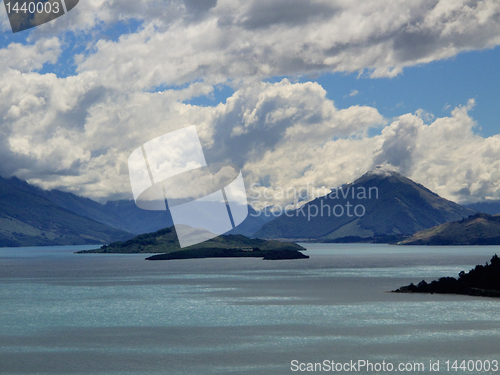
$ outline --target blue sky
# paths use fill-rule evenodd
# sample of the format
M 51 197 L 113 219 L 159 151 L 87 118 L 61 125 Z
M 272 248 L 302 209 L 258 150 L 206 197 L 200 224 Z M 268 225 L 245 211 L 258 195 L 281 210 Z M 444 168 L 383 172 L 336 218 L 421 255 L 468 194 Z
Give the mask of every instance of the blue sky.
M 466 105 L 469 99 L 476 99 L 476 104 L 471 115 L 482 129 L 475 129 L 484 136 L 490 136 L 499 133 L 500 97 L 500 76 L 498 72 L 498 63 L 500 59 L 500 47 L 491 50 L 464 52 L 453 58 L 413 67 L 406 68 L 402 74 L 393 78 L 372 79 L 368 78 L 358 78 L 356 74 L 345 75 L 339 74 L 330 74 L 320 77 L 316 80 L 328 91 L 328 97 L 335 101 L 339 107 L 344 108 L 355 104 L 375 106 L 385 117 L 390 118 L 421 109 L 431 113 L 436 117 L 448 116 L 452 108 L 462 105 Z M 350 97 L 352 90 L 360 91 L 357 95 Z
M 476 104 L 471 114 L 479 126 L 473 130 L 486 137 L 500 133 L 500 77 L 499 73 L 500 47 L 479 51 L 468 51 L 448 59 L 406 68 L 402 74 L 392 78 L 372 78 L 356 73 L 332 73 L 287 77 L 293 81 L 302 82 L 312 81 L 317 82 L 327 91 L 327 97 L 335 102 L 337 108 L 347 108 L 353 105 L 364 105 L 376 107 L 380 113 L 389 119 L 421 109 L 437 117 L 447 116 L 457 106 L 466 105 L 469 99 L 475 99 Z M 195 105 L 213 106 L 224 101 L 235 92 L 229 85 L 219 85 L 210 96 L 199 97 L 185 102 Z M 286 77 L 280 76 L 267 80 L 271 82 L 278 82 Z

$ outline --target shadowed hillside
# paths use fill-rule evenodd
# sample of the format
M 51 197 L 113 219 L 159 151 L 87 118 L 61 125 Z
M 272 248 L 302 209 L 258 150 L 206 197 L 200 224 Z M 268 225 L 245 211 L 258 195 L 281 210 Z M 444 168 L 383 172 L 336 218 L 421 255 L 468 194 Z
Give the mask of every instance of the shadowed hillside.
M 399 243 L 402 245 L 493 245 L 500 245 L 500 215 L 493 216 L 486 214 L 480 213 L 463 220 L 454 222 L 447 223 L 419 232 Z
M 16 178 L 4 179 L 0 177 L 0 247 L 72 245 L 89 244 L 101 244 L 131 238 L 133 235 L 124 231 L 109 227 L 103 224 L 85 217 L 80 216 L 57 205 L 40 194 L 40 190 Z

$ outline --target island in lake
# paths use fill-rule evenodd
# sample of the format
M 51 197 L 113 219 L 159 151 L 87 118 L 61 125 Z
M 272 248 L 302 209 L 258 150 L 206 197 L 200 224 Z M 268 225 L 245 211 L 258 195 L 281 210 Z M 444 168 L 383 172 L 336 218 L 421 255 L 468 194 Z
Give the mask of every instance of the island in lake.
M 423 280 L 417 285 L 412 284 L 402 287 L 392 292 L 403 293 L 443 293 L 462 294 L 476 296 L 500 297 L 500 258 L 495 254 L 488 265 L 478 265 L 467 273 L 463 271 L 459 273 L 458 279 L 451 277 L 444 277 L 429 283 Z
M 113 253 L 122 254 L 147 253 L 156 255 L 146 258 L 148 260 L 163 260 L 230 257 L 255 257 L 267 260 L 304 259 L 310 258 L 301 252 L 307 249 L 295 243 L 273 240 L 253 239 L 240 235 L 222 235 L 188 247 L 181 249 L 174 226 L 152 233 L 143 234 L 126 241 L 120 241 L 105 245 L 97 249 L 80 251 L 76 254 L 95 253 L 109 254 Z

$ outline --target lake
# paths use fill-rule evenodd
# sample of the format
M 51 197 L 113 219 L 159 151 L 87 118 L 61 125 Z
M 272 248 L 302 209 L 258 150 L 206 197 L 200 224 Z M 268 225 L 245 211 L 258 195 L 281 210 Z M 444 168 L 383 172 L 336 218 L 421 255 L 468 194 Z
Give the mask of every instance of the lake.
M 300 373 L 316 363 L 316 372 L 326 372 L 338 365 L 344 366 L 339 373 L 381 374 L 391 372 L 386 366 L 409 370 L 424 365 L 416 374 L 435 374 L 431 366 L 443 373 L 500 373 L 500 368 L 495 372 L 494 361 L 500 361 L 500 300 L 472 296 L 400 294 L 388 292 L 404 285 L 446 276 L 454 276 L 486 262 L 496 253 L 500 254 L 500 246 L 462 247 L 403 247 L 373 244 L 305 244 L 310 260 L 267 261 L 247 258 L 144 261 L 145 255 L 72 254 L 77 250 L 93 248 L 89 246 L 19 248 L 0 248 L 0 374 L 258 374 L 287 374 Z M 489 367 L 491 371 L 464 371 L 458 367 L 464 359 L 466 365 Z

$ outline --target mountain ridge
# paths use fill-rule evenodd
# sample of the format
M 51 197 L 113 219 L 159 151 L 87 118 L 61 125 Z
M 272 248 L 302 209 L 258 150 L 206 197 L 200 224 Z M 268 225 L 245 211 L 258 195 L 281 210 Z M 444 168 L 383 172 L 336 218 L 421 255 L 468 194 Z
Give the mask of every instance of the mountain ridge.
M 398 243 L 401 245 L 422 245 L 445 246 L 476 245 L 500 245 L 500 215 L 491 215 L 483 213 L 478 213 L 465 219 L 458 221 L 446 223 L 423 231 L 419 231 L 410 237 Z
M 174 225 L 169 209 L 161 211 L 144 210 L 138 207 L 133 200 L 126 200 L 108 201 L 104 205 L 88 198 L 80 197 L 72 193 L 64 192 L 57 190 L 45 191 L 40 189 L 40 193 L 48 199 L 57 204 L 77 214 L 102 223 L 108 226 L 138 235 L 140 234 L 151 233 L 170 226 Z M 241 234 L 247 236 L 252 236 L 265 223 L 273 219 L 262 215 L 256 215 L 256 212 L 250 204 L 248 207 L 249 213 L 248 217 L 237 227 L 230 231 L 229 234 Z
M 121 230 L 109 227 L 92 219 L 80 216 L 54 203 L 43 196 L 41 190 L 17 178 L 5 179 L 0 176 L 0 246 L 6 247 L 33 246 L 75 245 L 88 244 L 101 244 L 132 237 L 132 234 Z
M 58 190 L 44 190 L 16 177 L 4 178 L 0 176 L 0 196 L 4 206 L 11 205 L 2 212 L 0 208 L 0 246 L 9 246 L 13 247 L 38 245 L 42 246 L 76 244 L 98 244 L 107 243 L 141 234 L 154 232 L 173 225 L 173 221 L 168 209 L 163 211 L 149 211 L 138 208 L 133 200 L 125 200 L 109 201 L 103 204 L 86 197 L 81 197 L 69 192 L 65 192 Z M 73 234 L 69 235 L 68 228 L 65 241 L 60 237 L 45 233 L 48 229 L 39 221 L 38 227 L 34 227 L 25 222 L 30 215 L 29 211 L 24 210 L 22 221 L 10 216 L 23 202 L 32 200 L 32 210 L 36 210 L 38 204 L 55 210 L 60 209 L 66 214 L 55 215 L 65 217 L 70 213 L 94 222 L 91 226 L 96 226 L 96 222 L 103 231 L 110 232 L 106 235 L 93 236 L 90 232 L 81 234 L 89 240 L 82 240 L 78 233 L 78 226 L 73 228 Z M 249 205 L 249 216 L 237 227 L 228 233 L 250 236 L 264 224 L 272 219 L 263 215 L 257 215 L 255 210 Z M 17 198 L 13 196 L 1 195 L 3 189 L 19 189 Z M 85 221 L 80 227 L 91 225 L 89 221 Z M 80 220 L 73 216 L 72 221 L 76 222 Z M 25 197 L 18 196 L 22 193 L 26 193 Z M 43 213 L 38 213 L 39 217 L 43 217 Z
M 462 205 L 465 207 L 476 211 L 477 212 L 484 213 L 492 215 L 500 214 L 500 200 L 482 200 L 484 201 Z

